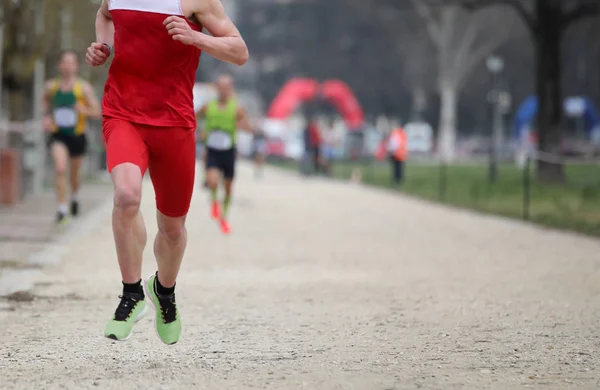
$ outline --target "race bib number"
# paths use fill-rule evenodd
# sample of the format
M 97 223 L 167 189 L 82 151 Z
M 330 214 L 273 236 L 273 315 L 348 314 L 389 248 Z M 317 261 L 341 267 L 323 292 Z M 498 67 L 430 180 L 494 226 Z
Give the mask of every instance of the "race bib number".
M 232 148 L 233 142 L 231 135 L 225 132 L 221 131 L 214 131 L 209 134 L 207 141 L 207 146 L 213 149 L 220 150 L 227 150 Z
M 77 123 L 77 119 L 78 115 L 74 108 L 70 107 L 61 107 L 54 110 L 54 120 L 57 127 L 62 128 L 68 128 L 75 127 Z

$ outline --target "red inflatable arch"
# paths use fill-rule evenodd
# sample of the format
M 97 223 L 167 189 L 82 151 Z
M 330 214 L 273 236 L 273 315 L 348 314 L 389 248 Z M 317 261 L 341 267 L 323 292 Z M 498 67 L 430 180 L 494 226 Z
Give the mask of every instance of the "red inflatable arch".
M 267 116 L 272 119 L 285 119 L 291 115 L 301 103 L 314 100 L 319 95 L 326 101 L 335 106 L 338 111 L 343 118 L 350 129 L 355 129 L 361 127 L 364 123 L 364 113 L 354 94 L 347 84 L 338 80 L 330 80 L 326 81 L 320 86 L 315 80 L 302 78 L 303 79 L 292 79 L 284 85 L 271 104 Z
M 272 119 L 286 119 L 293 113 L 302 102 L 310 101 L 314 99 L 318 91 L 318 83 L 312 79 L 306 79 L 293 79 L 287 82 L 281 89 L 270 105 L 267 116 Z
M 347 84 L 338 80 L 328 80 L 323 83 L 321 87 L 321 95 L 324 99 L 334 105 L 340 114 L 344 119 L 347 125 L 351 129 L 355 129 L 362 126 L 364 123 L 364 113 L 354 94 Z

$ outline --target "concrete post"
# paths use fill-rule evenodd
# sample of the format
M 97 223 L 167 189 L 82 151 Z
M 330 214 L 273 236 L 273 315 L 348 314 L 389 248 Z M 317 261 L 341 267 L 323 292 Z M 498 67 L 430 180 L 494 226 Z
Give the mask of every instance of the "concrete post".
M 36 60 L 34 75 L 34 93 L 33 128 L 29 130 L 32 132 L 33 150 L 33 157 L 32 165 L 33 173 L 31 190 L 35 195 L 43 191 L 47 156 L 45 144 L 45 134 L 42 125 L 43 114 L 41 105 L 45 76 L 45 69 L 44 62 L 40 59 Z

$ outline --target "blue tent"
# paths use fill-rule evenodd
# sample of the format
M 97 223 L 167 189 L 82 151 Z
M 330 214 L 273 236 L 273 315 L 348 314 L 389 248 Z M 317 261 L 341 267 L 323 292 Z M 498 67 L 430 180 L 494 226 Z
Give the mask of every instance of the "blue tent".
M 600 113 L 592 101 L 592 100 L 586 97 L 584 98 L 586 110 L 585 110 L 584 114 L 586 130 L 589 134 L 596 126 L 600 126 Z
M 529 125 L 533 121 L 535 120 L 538 110 L 538 100 L 536 96 L 531 96 L 526 98 L 516 111 L 513 122 L 513 136 L 518 139 L 525 126 Z M 600 115 L 590 98 L 583 97 L 584 107 L 584 115 L 583 113 L 586 133 L 589 135 L 594 127 L 600 126 Z

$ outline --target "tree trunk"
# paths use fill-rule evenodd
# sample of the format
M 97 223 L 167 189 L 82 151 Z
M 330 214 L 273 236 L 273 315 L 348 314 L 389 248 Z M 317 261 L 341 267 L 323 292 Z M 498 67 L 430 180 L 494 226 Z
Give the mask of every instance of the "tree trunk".
M 32 72 L 29 63 L 32 61 L 21 52 L 14 50 L 6 50 L 5 55 L 4 77 L 8 100 L 6 105 L 8 109 L 7 115 L 10 121 L 23 121 L 31 117 L 32 110 L 31 91 Z
M 411 101 L 412 99 L 411 106 L 411 110 L 410 121 L 419 121 L 423 120 L 423 115 L 427 104 L 427 100 L 425 92 L 423 88 L 419 87 L 412 88 Z
M 561 82 L 560 49 L 562 36 L 561 15 L 561 8 L 560 3 L 544 0 L 537 0 L 538 12 L 538 29 L 536 40 L 537 83 L 536 88 L 539 101 L 539 106 L 537 127 L 539 135 L 539 143 L 538 148 L 542 152 L 559 155 L 561 151 L 562 135 L 561 121 L 563 112 L 561 101 Z M 560 183 L 564 181 L 564 172 L 562 164 L 552 162 L 538 161 L 537 166 L 537 175 L 538 179 L 545 182 Z
M 453 83 L 447 82 L 442 82 L 440 88 L 441 97 L 440 118 L 438 141 L 438 147 L 440 158 L 444 161 L 449 162 L 455 160 L 456 126 L 456 120 L 458 107 L 457 92 L 457 88 Z

